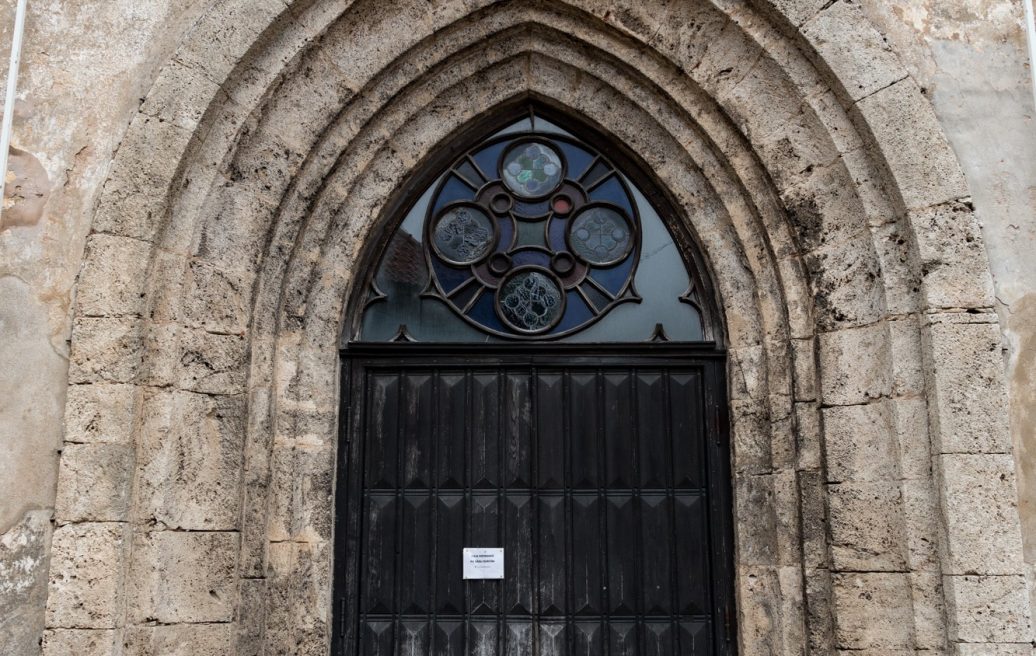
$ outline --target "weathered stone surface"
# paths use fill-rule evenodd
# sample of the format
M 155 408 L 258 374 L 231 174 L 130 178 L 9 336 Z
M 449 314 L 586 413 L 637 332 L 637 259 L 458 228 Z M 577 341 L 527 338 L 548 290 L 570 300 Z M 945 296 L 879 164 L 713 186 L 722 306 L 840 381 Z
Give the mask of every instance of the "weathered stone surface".
M 963 202 L 949 202 L 910 213 L 910 220 L 914 227 L 925 239 L 918 240 L 923 278 L 924 292 L 930 308 L 992 308 L 994 295 L 992 281 L 985 258 L 985 251 L 978 221 L 971 207 Z
M 245 434 L 245 398 L 241 396 L 211 396 L 185 392 L 162 392 L 147 393 L 144 402 L 144 413 L 138 464 L 138 510 L 141 519 L 169 528 L 204 530 L 223 530 L 236 528 L 239 520 L 241 467 Z
M 43 653 L 47 656 L 64 656 L 72 654 L 79 656 L 116 656 L 120 653 L 120 633 L 115 630 L 87 629 L 57 629 L 44 632 L 42 640 Z
M 930 414 L 935 430 L 934 445 L 937 453 L 1009 453 L 1011 448 L 1008 418 L 1005 412 L 1005 386 L 1000 336 L 996 325 L 991 323 L 957 323 L 975 315 L 931 315 L 925 333 L 932 371 L 934 388 L 931 400 Z
M 122 574 L 126 525 L 118 523 L 82 523 L 68 525 L 55 530 L 52 542 L 49 591 L 47 602 L 47 626 L 53 628 L 116 628 L 123 604 Z
M 951 640 L 976 643 L 985 642 L 997 642 L 1016 643 L 1028 640 L 1031 635 L 1030 617 L 1027 601 L 1027 594 L 1024 576 L 955 576 L 944 576 L 943 584 L 946 591 L 947 608 L 954 619 L 956 631 Z
M 891 170 L 907 209 L 918 209 L 962 198 L 968 195 L 967 186 L 956 159 L 940 128 L 931 106 L 924 98 L 913 79 L 907 78 L 878 91 L 859 101 L 857 105 L 870 130 L 883 145 L 883 155 Z M 915 229 L 919 241 L 929 238 Z
M 76 301 L 82 316 L 101 316 L 142 315 L 145 305 L 145 274 L 149 263 L 151 247 L 149 243 L 132 238 L 103 234 L 95 234 L 90 237 L 87 243 L 80 283 L 77 290 Z
M 897 463 L 898 454 L 890 402 L 885 399 L 860 405 L 829 407 L 823 409 L 825 458 L 828 480 L 832 482 L 853 481 L 882 481 L 894 480 L 899 474 Z
M 134 380 L 140 368 L 142 343 L 141 322 L 135 319 L 107 318 L 79 318 L 73 326 L 74 339 L 70 357 L 69 376 L 71 384 L 98 382 L 128 383 Z
M 59 524 L 74 522 L 85 522 L 124 521 L 128 520 L 130 490 L 133 468 L 133 453 L 131 447 L 121 444 L 67 444 L 62 454 L 56 502 L 56 519 Z
M 908 575 L 900 573 L 847 573 L 833 575 L 833 583 L 835 610 L 835 633 L 837 645 L 841 649 L 892 648 L 909 649 L 913 647 L 913 627 L 908 618 L 912 617 L 911 596 Z
M 1031 643 L 1019 643 L 1009 644 L 1001 643 L 997 644 L 993 643 L 955 643 L 953 653 L 956 656 L 1032 656 L 1036 651 Z
M 835 571 L 874 571 L 902 572 L 905 568 L 906 552 L 902 497 L 897 481 L 869 481 L 865 482 L 846 482 L 828 486 L 832 561 Z
M 39 635 L 43 628 L 43 622 L 36 609 L 44 603 L 49 540 L 51 530 L 49 511 L 31 511 L 0 536 L 0 645 L 9 654 L 37 654 Z
M 157 622 L 165 624 L 211 622 L 228 622 L 232 620 L 237 596 L 235 572 L 238 542 L 238 534 L 227 532 L 184 532 L 160 531 L 134 536 L 133 557 L 129 583 L 131 605 L 128 612 L 135 623 Z
M 271 486 L 272 503 L 269 512 L 269 535 L 271 540 L 277 541 L 292 540 L 304 542 L 325 541 L 330 542 L 333 521 L 332 496 L 336 449 L 327 447 L 287 446 L 275 446 L 272 457 Z
M 98 383 L 83 385 L 73 385 L 68 388 L 65 416 L 65 441 L 73 443 L 106 443 L 129 444 L 132 438 L 134 407 L 138 391 L 134 385 Z
M 819 330 L 830 330 L 873 323 L 883 316 L 885 310 L 884 295 L 880 280 L 880 263 L 874 251 L 869 232 L 860 232 L 845 241 L 826 245 L 806 254 L 803 259 L 810 276 L 817 312 L 817 322 Z
M 51 360 L 61 361 L 79 249 L 94 221 L 90 255 L 80 287 L 70 375 L 82 391 L 69 395 L 68 441 L 119 444 L 142 453 L 136 520 L 183 528 L 234 528 L 244 514 L 251 529 L 247 575 L 260 577 L 270 536 L 322 543 L 274 545 L 269 600 L 273 627 L 266 651 L 327 653 L 328 474 L 319 461 L 331 453 L 341 305 L 383 205 L 440 142 L 501 101 L 529 91 L 577 113 L 628 144 L 660 177 L 701 239 L 727 311 L 736 422 L 735 462 L 741 499 L 761 506 L 738 516 L 763 522 L 743 529 L 749 560 L 774 557 L 780 564 L 740 568 L 743 650 L 765 655 L 832 651 L 828 531 L 845 536 L 860 526 L 829 526 L 818 410 L 789 401 L 819 402 L 832 412 L 893 395 L 911 568 L 933 563 L 921 545 L 939 538 L 923 521 L 927 429 L 922 418 L 931 401 L 934 436 L 965 436 L 964 452 L 991 448 L 973 439 L 989 397 L 962 391 L 945 418 L 942 354 L 931 355 L 922 370 L 908 321 L 897 321 L 873 341 L 826 333 L 814 366 L 812 335 L 855 325 L 880 333 L 882 316 L 916 313 L 920 264 L 933 264 L 923 287 L 930 309 L 967 299 L 985 271 L 985 252 L 974 248 L 975 223 L 925 222 L 925 209 L 957 197 L 964 185 L 936 120 L 913 82 L 930 88 L 943 121 L 976 140 L 1005 131 L 983 112 L 958 112 L 981 94 L 951 95 L 982 75 L 930 76 L 948 62 L 907 61 L 912 78 L 882 89 L 893 78 L 887 44 L 904 41 L 951 59 L 973 50 L 992 61 L 1018 47 L 1020 32 L 989 38 L 985 24 L 1017 15 L 1018 6 L 996 0 L 958 12 L 958 0 L 910 11 L 884 3 L 778 0 L 749 3 L 485 3 L 447 0 L 432 7 L 382 2 L 258 2 L 116 3 L 87 0 L 44 7 L 30 19 L 28 98 L 48 112 L 15 107 L 17 132 L 55 183 L 36 228 L 0 229 L 1 274 L 23 278 L 52 315 L 35 329 Z M 273 385 L 278 443 L 292 450 L 268 499 L 275 521 L 265 523 L 267 470 L 262 456 L 240 465 L 245 432 L 210 399 L 184 411 L 177 387 L 208 397 L 243 394 L 248 364 L 258 385 Z M 879 595 L 836 608 L 842 651 L 859 654 L 941 653 L 937 639 L 922 639 L 923 616 L 935 607 L 936 586 L 911 574 L 915 644 L 870 646 L 871 632 L 908 625 L 910 614 Z M 132 627 L 115 649 L 148 653 L 229 649 L 222 619 L 218 625 Z M 146 368 L 128 325 L 108 320 L 83 328 L 92 313 L 136 315 L 144 308 L 119 282 L 135 277 L 154 294 L 154 322 L 191 328 L 188 332 L 149 330 Z M 1026 235 L 1027 185 L 1019 207 L 975 195 L 982 219 L 1007 234 Z M 969 160 L 974 170 L 997 158 L 1019 167 L 984 188 L 1027 184 L 1026 160 L 1001 142 Z M 808 242 L 809 267 L 827 301 L 814 309 L 788 219 Z M 169 259 L 135 270 L 130 245 L 119 234 L 154 243 Z M 113 497 L 100 486 L 64 503 L 88 518 Z M 135 392 L 128 382 L 161 386 L 155 407 L 134 418 Z M 804 552 L 807 625 L 801 624 L 798 547 Z M 792 467 L 797 465 L 803 538 L 797 545 Z M 67 45 L 88 32 L 111 56 Z M 868 434 L 861 434 L 852 470 L 864 476 Z M 1011 271 L 1019 259 L 990 247 L 995 268 Z M 40 448 L 41 471 L 54 471 L 54 443 Z M 787 335 L 798 337 L 803 351 L 792 358 L 780 350 Z M 850 517 L 848 497 L 831 502 L 835 521 Z M 995 80 L 996 104 L 1023 105 Z M 896 13 L 879 35 L 864 18 Z M 889 606 L 898 611 L 860 621 L 853 613 Z M 912 210 L 909 227 L 896 225 L 899 198 Z M 245 484 L 254 500 L 243 515 L 237 507 Z M 60 434 L 58 415 L 40 424 L 45 434 Z M 956 13 L 949 23 L 958 36 L 939 36 L 939 22 Z M 195 29 L 186 39 L 163 11 Z M 847 115 L 842 90 L 863 101 Z M 875 470 L 895 470 L 891 452 L 874 465 Z M 105 18 L 121 10 L 128 22 L 108 26 Z M 1002 430 L 995 450 L 1006 455 L 1010 445 Z M 849 429 L 825 417 L 823 431 Z M 93 257 L 106 246 L 118 261 Z M 251 452 L 270 449 L 261 435 Z M 1027 143 L 1024 122 L 1013 141 Z M 792 28 L 808 21 L 805 40 Z M 73 641 L 68 652 L 93 648 Z M 298 456 L 321 449 L 312 462 Z
M 869 326 L 840 330 L 819 335 L 819 351 L 822 400 L 823 405 L 849 405 L 863 403 L 889 394 L 891 385 L 889 377 L 889 346 L 886 326 L 880 323 Z
M 989 574 L 998 575 L 1019 574 L 1023 572 L 1021 537 L 1017 521 L 1016 490 L 1011 455 L 982 455 L 954 454 L 938 456 L 937 461 L 945 525 L 948 537 L 946 548 L 948 556 L 943 569 L 945 574 Z
M 149 351 L 155 355 L 148 359 L 145 379 L 148 384 L 163 387 L 169 387 L 206 394 L 239 394 L 244 392 L 248 361 L 247 342 L 243 335 L 233 334 L 216 334 L 169 324 L 152 326 L 147 339 Z
M 219 623 L 215 624 L 185 624 L 129 627 L 125 629 L 124 656 L 227 656 L 238 653 L 235 649 L 235 625 L 231 623 Z
M 844 87 L 847 94 L 854 100 L 859 100 L 906 77 L 906 73 L 884 39 L 867 20 L 858 5 L 846 2 L 837 2 L 827 6 L 814 17 L 802 25 L 802 33 L 834 71 Z

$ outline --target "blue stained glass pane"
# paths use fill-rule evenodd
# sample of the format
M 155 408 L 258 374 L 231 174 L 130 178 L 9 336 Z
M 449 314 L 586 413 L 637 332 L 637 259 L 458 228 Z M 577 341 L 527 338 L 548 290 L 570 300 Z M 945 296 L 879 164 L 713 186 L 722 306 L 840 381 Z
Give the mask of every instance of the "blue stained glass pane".
M 556 251 L 568 251 L 568 248 L 565 237 L 567 225 L 567 220 L 555 217 L 550 220 L 549 231 L 549 246 Z
M 462 283 L 472 276 L 470 269 L 455 269 L 433 259 L 433 266 L 438 280 L 444 292 L 448 294 L 455 289 Z
M 542 251 L 529 249 L 517 251 L 511 255 L 513 266 L 534 265 L 541 266 L 545 268 L 549 268 L 550 262 L 550 255 Z
M 447 179 L 433 209 L 433 215 L 448 203 L 460 200 L 470 200 L 474 198 L 474 193 L 470 186 L 461 181 L 456 175 L 451 174 Z
M 567 177 L 570 179 L 577 179 L 586 169 L 594 157 L 591 153 L 573 144 L 558 141 L 557 143 L 566 158 L 567 168 Z
M 515 202 L 513 211 L 519 215 L 529 217 L 541 217 L 548 213 L 549 209 L 549 201 L 545 200 L 537 203 L 521 202 L 522 201 Z
M 511 247 L 515 232 L 513 219 L 509 217 L 498 220 L 499 229 L 498 252 L 507 252 Z
M 566 292 L 566 310 L 564 315 L 558 325 L 547 334 L 557 334 L 576 327 L 593 318 L 593 314 L 577 291 L 573 289 Z
M 509 142 L 503 141 L 480 150 L 472 156 L 483 173 L 491 180 L 499 179 L 498 161 L 504 149 Z
M 626 281 L 635 258 L 631 257 L 615 266 L 605 269 L 592 269 L 589 275 L 615 296 L 618 296 L 622 288 Z
M 626 210 L 629 215 L 633 216 L 633 209 L 628 195 L 616 176 L 612 175 L 603 183 L 590 192 L 590 199 L 598 201 L 604 201 L 612 203 Z
M 494 290 L 486 289 L 482 294 L 467 315 L 480 324 L 494 330 L 506 333 L 512 333 L 502 323 L 498 317 L 495 310 L 495 299 Z

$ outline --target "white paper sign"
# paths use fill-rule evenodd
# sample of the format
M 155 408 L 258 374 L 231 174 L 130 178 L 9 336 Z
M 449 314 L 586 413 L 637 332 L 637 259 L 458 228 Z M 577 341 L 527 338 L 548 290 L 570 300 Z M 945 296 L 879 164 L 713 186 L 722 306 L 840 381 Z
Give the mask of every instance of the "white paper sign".
M 463 579 L 504 579 L 504 548 L 463 548 Z

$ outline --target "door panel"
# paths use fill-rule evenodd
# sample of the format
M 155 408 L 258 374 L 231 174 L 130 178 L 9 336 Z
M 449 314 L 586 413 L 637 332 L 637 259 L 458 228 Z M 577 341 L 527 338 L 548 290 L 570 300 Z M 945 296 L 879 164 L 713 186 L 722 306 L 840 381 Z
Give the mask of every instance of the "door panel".
M 721 627 L 730 597 L 728 538 L 729 503 L 726 449 L 715 405 L 718 361 L 639 362 L 631 358 L 540 362 L 480 357 L 463 366 L 454 360 L 365 358 L 350 361 L 345 386 L 351 416 L 342 454 L 337 536 L 335 654 L 343 656 L 396 655 L 660 655 L 733 653 Z M 504 547 L 506 568 L 504 580 L 463 580 L 461 554 L 464 547 Z

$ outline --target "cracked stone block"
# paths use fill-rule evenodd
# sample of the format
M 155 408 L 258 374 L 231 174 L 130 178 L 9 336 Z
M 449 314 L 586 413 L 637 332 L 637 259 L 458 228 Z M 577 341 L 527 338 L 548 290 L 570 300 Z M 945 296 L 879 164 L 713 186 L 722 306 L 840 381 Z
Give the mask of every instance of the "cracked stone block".
M 225 656 L 236 653 L 236 626 L 232 623 L 218 623 L 214 624 L 182 624 L 128 627 L 125 632 L 123 656 Z

